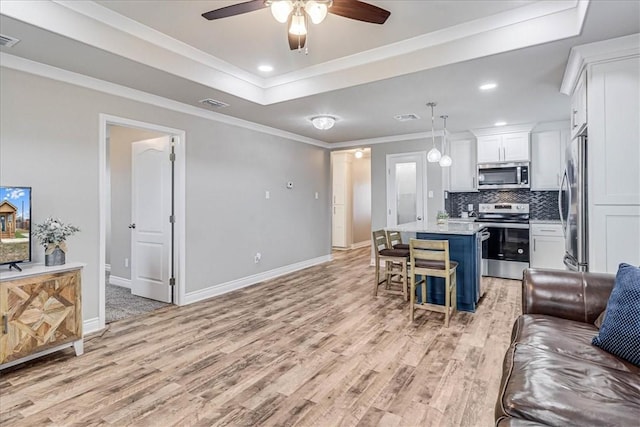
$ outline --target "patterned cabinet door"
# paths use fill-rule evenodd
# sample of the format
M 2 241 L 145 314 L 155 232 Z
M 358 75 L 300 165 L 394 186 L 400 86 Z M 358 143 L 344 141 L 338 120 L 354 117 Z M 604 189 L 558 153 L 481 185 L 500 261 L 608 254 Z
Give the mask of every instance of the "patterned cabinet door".
M 2 334 L 0 338 L 0 363 L 8 362 L 48 348 L 82 338 L 81 287 L 80 270 L 74 270 L 9 281 L 1 283 L 0 302 L 3 317 Z

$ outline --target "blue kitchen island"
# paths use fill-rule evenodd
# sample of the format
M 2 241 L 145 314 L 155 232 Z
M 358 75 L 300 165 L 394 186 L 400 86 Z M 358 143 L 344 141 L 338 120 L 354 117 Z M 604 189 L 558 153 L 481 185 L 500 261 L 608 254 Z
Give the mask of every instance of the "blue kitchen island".
M 457 306 L 458 310 L 474 312 L 478 302 L 483 292 L 481 284 L 482 240 L 482 231 L 486 229 L 482 224 L 471 222 L 449 222 L 445 224 L 438 224 L 434 223 L 422 224 L 417 222 L 386 228 L 392 231 L 399 231 L 407 234 L 403 241 L 408 242 L 409 238 L 414 238 L 430 240 L 449 240 L 450 260 L 458 262 L 456 273 L 457 277 Z M 427 285 L 427 302 L 444 305 L 444 278 L 429 277 Z M 421 301 L 421 291 L 418 287 L 416 300 Z

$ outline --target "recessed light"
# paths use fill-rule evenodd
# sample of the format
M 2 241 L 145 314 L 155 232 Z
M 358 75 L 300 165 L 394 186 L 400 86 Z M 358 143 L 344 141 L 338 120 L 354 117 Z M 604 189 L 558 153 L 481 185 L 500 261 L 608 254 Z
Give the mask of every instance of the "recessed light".
M 258 65 L 258 70 L 262 72 L 270 72 L 274 70 L 273 66 L 264 64 L 259 66 Z
M 507 123 L 504 121 L 497 121 L 499 122 L 495 122 L 494 126 L 505 126 Z
M 496 83 L 486 83 L 479 86 L 479 89 L 485 91 L 489 90 L 494 89 L 498 86 L 497 85 Z

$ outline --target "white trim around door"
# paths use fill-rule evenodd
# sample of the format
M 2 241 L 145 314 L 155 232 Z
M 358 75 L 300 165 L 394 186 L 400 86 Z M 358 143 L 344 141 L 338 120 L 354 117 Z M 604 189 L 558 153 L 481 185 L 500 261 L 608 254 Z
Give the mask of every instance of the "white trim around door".
M 386 199 L 387 203 L 386 210 L 386 221 L 387 227 L 398 225 L 396 220 L 397 208 L 396 199 L 395 178 L 391 176 L 392 170 L 395 170 L 395 163 L 416 163 L 416 191 L 420 197 L 418 197 L 416 209 L 416 216 L 415 221 L 419 223 L 426 223 L 427 205 L 428 200 L 427 195 L 427 168 L 428 164 L 426 150 L 420 152 L 416 152 L 389 154 L 386 157 Z
M 98 328 L 102 330 L 105 326 L 105 294 L 106 282 L 104 273 L 106 266 L 105 258 L 106 252 L 106 225 L 107 189 L 107 126 L 112 125 L 124 126 L 155 131 L 174 136 L 175 156 L 176 154 L 174 177 L 175 210 L 174 261 L 175 266 L 174 275 L 176 280 L 175 291 L 175 304 L 183 305 L 187 302 L 185 297 L 186 261 L 185 221 L 186 217 L 186 131 L 105 114 L 99 114 L 99 269 L 100 273 L 98 285 L 99 289 L 98 298 L 99 307 Z

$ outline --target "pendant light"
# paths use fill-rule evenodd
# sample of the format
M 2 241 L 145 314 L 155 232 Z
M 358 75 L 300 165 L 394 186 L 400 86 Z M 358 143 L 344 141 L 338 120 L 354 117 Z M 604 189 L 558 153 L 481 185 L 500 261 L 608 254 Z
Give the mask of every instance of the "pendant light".
M 446 154 L 447 150 L 446 142 L 447 130 L 446 125 L 446 121 L 448 117 L 447 115 L 440 116 L 444 121 L 444 130 L 442 144 L 442 155 L 439 161 L 439 165 L 442 167 L 450 167 L 452 163 L 452 160 L 450 156 Z
M 432 134 L 432 149 L 428 152 L 427 157 L 428 162 L 434 163 L 440 161 L 441 155 L 440 151 L 436 148 L 435 141 L 434 118 L 434 108 L 437 104 L 434 102 L 428 102 L 427 106 L 431 107 L 431 112 Z

